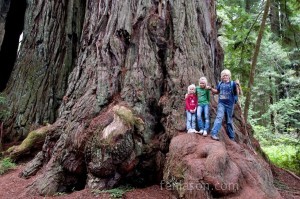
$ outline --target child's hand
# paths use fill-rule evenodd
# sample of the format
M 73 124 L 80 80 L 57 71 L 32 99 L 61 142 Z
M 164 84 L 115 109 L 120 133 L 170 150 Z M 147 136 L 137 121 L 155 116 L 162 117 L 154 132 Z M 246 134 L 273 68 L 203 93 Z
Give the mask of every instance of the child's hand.
M 186 92 L 185 96 L 185 100 L 187 98 L 188 94 Z
M 211 90 L 211 87 L 210 86 L 206 86 L 207 91 L 208 90 Z

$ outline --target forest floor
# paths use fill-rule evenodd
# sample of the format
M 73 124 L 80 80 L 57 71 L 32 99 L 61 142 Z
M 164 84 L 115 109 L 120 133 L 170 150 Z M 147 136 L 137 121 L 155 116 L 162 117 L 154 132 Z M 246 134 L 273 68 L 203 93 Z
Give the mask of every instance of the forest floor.
M 96 193 L 89 189 L 85 189 L 80 191 L 76 191 L 70 194 L 58 194 L 55 196 L 50 197 L 40 196 L 35 196 L 31 195 L 26 192 L 28 186 L 35 180 L 36 176 L 26 179 L 18 177 L 19 173 L 21 172 L 25 165 L 21 164 L 16 168 L 1 176 L 0 177 L 0 199 L 9 199 L 13 198 L 20 199 L 83 199 L 99 198 L 104 199 L 108 199 L 113 198 L 107 193 Z M 300 180 L 284 170 L 276 167 L 273 167 L 272 169 L 274 177 L 274 183 L 281 195 L 285 199 L 300 199 Z M 133 198 L 138 199 L 175 199 L 176 197 L 171 194 L 172 193 L 162 188 L 158 185 L 154 185 L 143 189 L 134 189 L 124 194 L 122 198 L 129 199 Z

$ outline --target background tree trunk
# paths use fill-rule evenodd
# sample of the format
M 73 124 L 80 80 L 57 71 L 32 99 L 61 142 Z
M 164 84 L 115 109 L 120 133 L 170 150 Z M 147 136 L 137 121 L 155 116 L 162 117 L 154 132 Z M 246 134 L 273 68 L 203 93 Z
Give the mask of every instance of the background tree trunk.
M 250 0 L 245 0 L 245 10 L 246 12 L 250 12 L 251 5 L 252 1 Z
M 279 1 L 277 0 L 271 0 L 270 11 L 270 18 L 271 26 L 271 30 L 276 36 L 280 36 L 280 28 L 281 24 L 280 26 L 279 9 Z
M 249 13 L 254 12 L 252 11 L 251 10 L 251 9 L 255 3 L 256 5 L 256 3 L 260 1 L 258 0 L 244 0 L 244 5 L 245 11 Z
M 46 120 L 50 122 L 55 121 L 49 128 L 44 128 L 42 132 L 47 134 L 43 148 L 20 174 L 25 178 L 34 174 L 42 167 L 42 171 L 29 190 L 46 195 L 86 188 L 105 189 L 113 187 L 125 182 L 141 186 L 159 182 L 165 173 L 168 179 L 168 171 L 163 172 L 163 168 L 169 168 L 166 158 L 172 138 L 183 132 L 185 137 L 185 121 L 184 98 L 188 84 L 198 83 L 199 77 L 206 76 L 210 84 L 216 85 L 220 75 L 223 52 L 217 40 L 215 1 L 163 1 L 161 18 L 158 13 L 159 1 L 138 0 L 88 0 L 85 4 L 78 1 L 58 1 L 37 2 L 29 1 L 27 7 L 24 34 L 24 41 L 6 92 L 10 100 L 13 116 L 6 125 L 16 128 L 14 132 L 26 134 L 26 128 L 33 123 L 42 124 Z M 237 105 L 235 126 L 237 142 L 246 149 L 240 149 L 238 144 L 230 143 L 223 130 L 220 144 L 226 157 L 226 150 L 244 150 L 242 161 L 247 160 L 251 163 L 224 161 L 220 169 L 229 168 L 233 165 L 245 165 L 252 168 L 255 158 L 246 126 L 241 117 L 241 108 Z M 272 188 L 272 177 L 267 167 L 258 161 L 255 172 L 262 167 L 268 171 L 262 170 L 256 175 L 261 189 L 266 188 L 276 195 Z M 216 100 L 212 98 L 212 116 L 216 111 Z M 214 192 L 214 194 L 226 195 L 235 193 L 225 191 L 221 193 Z M 196 149 L 193 157 L 202 157 Z M 85 12 L 82 30 L 80 20 Z M 230 167 L 224 166 L 226 162 L 230 163 Z M 72 69 L 67 83 L 67 76 Z M 81 35 L 80 41 L 75 38 Z M 215 183 L 211 179 L 206 182 Z M 225 142 L 228 149 L 221 143 Z M 221 158 L 217 161 L 226 160 Z
M 273 95 L 274 97 L 274 92 L 272 80 L 272 76 L 269 76 L 269 90 L 270 88 L 269 93 L 269 104 L 272 105 L 274 104 L 274 100 Z M 272 110 L 270 114 L 270 118 L 271 128 L 272 132 L 276 132 L 275 129 L 276 131 L 276 127 L 274 119 L 274 113 Z

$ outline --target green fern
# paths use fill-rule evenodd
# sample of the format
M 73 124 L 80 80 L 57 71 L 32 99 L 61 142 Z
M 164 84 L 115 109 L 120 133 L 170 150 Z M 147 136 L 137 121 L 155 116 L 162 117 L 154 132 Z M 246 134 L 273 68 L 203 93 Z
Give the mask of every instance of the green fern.
M 300 144 L 297 135 L 289 133 L 274 133 L 269 129 L 265 127 L 257 125 L 254 125 L 253 128 L 255 132 L 254 136 L 258 139 L 264 152 L 267 154 L 272 163 L 278 166 L 292 171 L 300 175 Z
M 1 160 L 0 161 L 0 175 L 1 175 L 12 169 L 14 169 L 16 166 L 16 164 L 12 162 L 13 161 L 9 158 L 5 158 Z
M 92 192 L 95 194 L 103 193 L 107 193 L 110 194 L 110 197 L 115 198 L 122 198 L 123 195 L 127 192 L 133 190 L 133 188 L 129 186 L 121 186 L 119 187 L 107 190 L 93 190 Z

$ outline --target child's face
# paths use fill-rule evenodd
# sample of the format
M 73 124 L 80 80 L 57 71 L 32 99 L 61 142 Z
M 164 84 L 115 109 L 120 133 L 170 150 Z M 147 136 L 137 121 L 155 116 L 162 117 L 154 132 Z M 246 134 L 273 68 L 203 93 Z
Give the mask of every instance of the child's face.
M 229 82 L 230 78 L 229 79 L 229 75 L 225 74 L 222 76 L 222 81 L 225 82 Z
M 189 89 L 189 92 L 190 94 L 195 93 L 195 87 L 194 89 L 193 87 Z
M 200 85 L 201 88 L 205 88 L 206 86 L 205 82 L 204 81 L 200 81 L 199 85 Z

